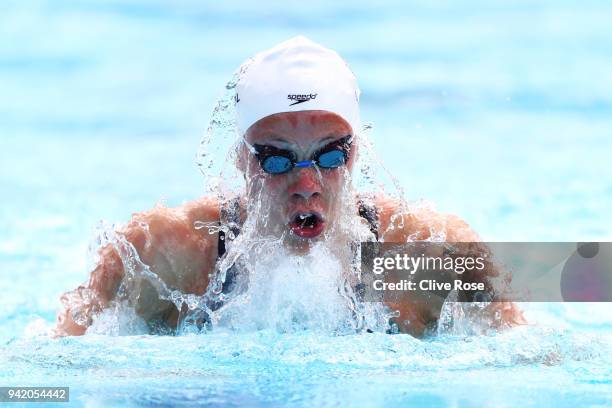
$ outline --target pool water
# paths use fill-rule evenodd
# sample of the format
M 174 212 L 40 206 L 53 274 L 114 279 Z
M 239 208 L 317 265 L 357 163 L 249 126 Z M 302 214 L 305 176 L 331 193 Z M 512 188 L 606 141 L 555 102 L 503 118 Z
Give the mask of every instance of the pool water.
M 215 102 L 234 69 L 250 54 L 300 33 L 340 51 L 361 81 L 363 118 L 374 123 L 370 136 L 387 169 L 396 176 L 408 199 L 432 201 L 440 210 L 459 214 L 488 241 L 594 241 L 611 239 L 612 177 L 608 163 L 612 145 L 612 95 L 610 4 L 599 1 L 488 2 L 482 1 L 385 2 L 385 6 L 358 0 L 348 5 L 319 1 L 277 7 L 273 2 L 210 4 L 194 1 L 5 1 L 0 4 L 0 177 L 0 386 L 48 385 L 71 386 L 71 403 L 84 406 L 169 405 L 327 406 L 422 406 L 612 405 L 612 307 L 608 304 L 522 304 L 532 325 L 476 337 L 459 328 L 430 339 L 374 333 L 335 336 L 307 331 L 281 334 L 270 330 L 239 332 L 219 330 L 204 335 L 148 336 L 128 317 L 105 331 L 78 338 L 52 339 L 47 335 L 54 322 L 60 294 L 86 280 L 89 268 L 88 245 L 100 220 L 125 223 L 133 212 L 150 208 L 159 202 L 173 206 L 201 195 L 204 183 L 196 165 L 196 152 Z

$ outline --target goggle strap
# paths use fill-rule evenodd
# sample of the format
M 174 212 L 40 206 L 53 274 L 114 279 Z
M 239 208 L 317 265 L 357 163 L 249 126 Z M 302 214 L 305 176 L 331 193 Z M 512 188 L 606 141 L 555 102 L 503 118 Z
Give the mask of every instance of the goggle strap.
M 247 142 L 245 138 L 243 136 L 242 140 L 247 147 L 247 148 L 252 154 L 257 155 L 258 153 L 254 146 Z

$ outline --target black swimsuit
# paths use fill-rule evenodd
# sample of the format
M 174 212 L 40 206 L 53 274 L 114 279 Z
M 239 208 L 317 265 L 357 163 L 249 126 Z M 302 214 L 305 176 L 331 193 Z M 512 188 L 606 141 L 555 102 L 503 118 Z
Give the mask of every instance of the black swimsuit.
M 239 199 L 230 200 L 229 204 L 221 208 L 221 218 L 230 226 L 230 230 L 234 238 L 240 233 L 239 224 L 240 226 L 240 206 Z M 378 212 L 376 207 L 361 200 L 358 200 L 358 212 L 360 216 L 366 220 L 370 229 L 378 241 L 379 235 L 379 231 L 380 225 Z M 225 280 L 222 286 L 222 292 L 227 293 L 231 292 L 235 284 L 237 273 L 237 268 L 233 264 L 226 272 Z M 218 253 L 217 262 L 226 254 L 226 241 L 227 237 L 225 232 L 220 230 L 218 240 Z M 211 310 L 216 310 L 223 305 L 221 302 L 215 302 L 210 305 Z

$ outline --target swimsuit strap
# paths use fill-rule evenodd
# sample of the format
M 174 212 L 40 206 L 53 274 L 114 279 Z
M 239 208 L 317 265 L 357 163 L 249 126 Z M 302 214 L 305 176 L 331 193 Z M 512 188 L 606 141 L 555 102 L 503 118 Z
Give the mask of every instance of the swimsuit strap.
M 238 196 L 222 204 L 220 210 L 220 217 L 219 226 L 227 225 L 230 233 L 232 234 L 228 237 L 225 231 L 220 229 L 218 233 L 218 251 L 217 260 L 221 259 L 226 252 L 226 240 L 229 238 L 233 239 L 236 238 L 240 231 L 239 227 L 240 223 L 240 200 Z M 226 276 L 222 286 L 222 292 L 227 293 L 231 292 L 234 286 L 238 272 L 235 263 L 226 272 Z M 214 311 L 220 308 L 224 304 L 220 301 L 214 301 L 208 305 L 210 309 Z
M 229 226 L 229 230 L 231 231 L 234 238 L 239 234 L 240 216 L 240 199 L 236 197 L 222 204 L 220 211 L 220 224 L 224 223 Z M 218 258 L 220 258 L 226 253 L 226 234 L 224 230 L 219 230 L 218 241 Z
M 367 221 L 371 232 L 375 235 L 377 241 L 379 238 L 379 232 L 380 224 L 378 210 L 374 204 L 365 202 L 364 200 L 360 199 L 358 202 L 358 209 L 359 215 Z

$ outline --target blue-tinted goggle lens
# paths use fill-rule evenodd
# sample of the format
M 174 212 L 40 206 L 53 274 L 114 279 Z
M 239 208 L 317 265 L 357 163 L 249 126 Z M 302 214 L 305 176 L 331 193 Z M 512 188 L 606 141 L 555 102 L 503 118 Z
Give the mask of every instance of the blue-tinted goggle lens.
M 293 168 L 293 164 L 291 160 L 287 157 L 281 156 L 269 156 L 261 163 L 263 170 L 269 173 L 274 174 L 279 174 L 284 173 L 289 171 Z
M 332 150 L 321 154 L 318 158 L 317 163 L 320 167 L 325 168 L 336 168 L 341 166 L 345 164 L 346 159 L 346 155 L 344 151 L 338 150 Z

